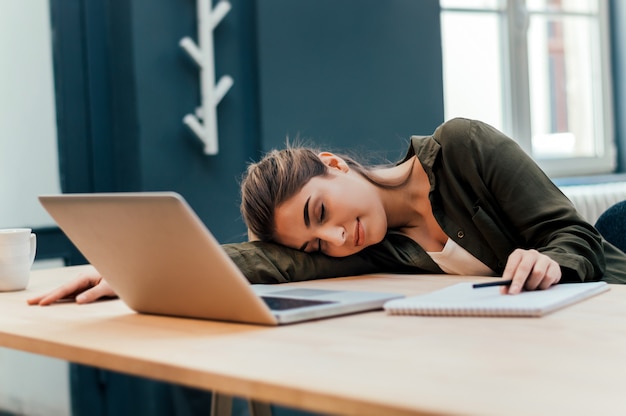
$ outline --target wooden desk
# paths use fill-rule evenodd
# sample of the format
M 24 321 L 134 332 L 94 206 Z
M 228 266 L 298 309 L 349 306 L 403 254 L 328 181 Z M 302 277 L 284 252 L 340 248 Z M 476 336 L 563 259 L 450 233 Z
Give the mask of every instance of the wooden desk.
M 313 411 L 357 415 L 451 414 L 476 415 L 626 415 L 626 286 L 612 286 L 610 291 L 542 318 L 461 318 L 388 316 L 378 311 L 275 328 L 135 314 L 118 300 L 82 305 L 67 303 L 46 307 L 26 306 L 27 297 L 46 291 L 75 276 L 77 268 L 33 271 L 30 287 L 25 291 L 0 294 L 0 345 L 16 349 L 110 369 Z M 416 294 L 433 290 L 468 278 L 443 276 L 410 276 L 384 275 L 307 282 L 305 286 L 376 290 Z

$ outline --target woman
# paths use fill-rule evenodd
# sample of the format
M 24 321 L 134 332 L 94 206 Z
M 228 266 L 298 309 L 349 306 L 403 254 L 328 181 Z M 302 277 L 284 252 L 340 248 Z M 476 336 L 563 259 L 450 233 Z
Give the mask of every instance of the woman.
M 579 215 L 571 203 L 516 143 L 491 126 L 475 120 L 454 119 L 441 125 L 431 136 L 413 137 L 406 157 L 395 166 L 367 169 L 349 158 L 303 148 L 291 148 L 271 152 L 261 161 L 249 167 L 242 183 L 242 214 L 252 237 L 258 241 L 226 245 L 225 249 L 252 283 L 273 283 L 379 272 L 402 273 L 442 273 L 497 276 L 513 281 L 502 293 L 516 294 L 523 290 L 545 289 L 556 283 L 602 280 L 612 283 L 626 283 L 626 255 L 603 239 L 596 230 Z M 103 296 L 115 295 L 95 270 L 48 294 L 32 298 L 28 303 L 45 305 L 77 293 L 76 302 L 89 302 Z

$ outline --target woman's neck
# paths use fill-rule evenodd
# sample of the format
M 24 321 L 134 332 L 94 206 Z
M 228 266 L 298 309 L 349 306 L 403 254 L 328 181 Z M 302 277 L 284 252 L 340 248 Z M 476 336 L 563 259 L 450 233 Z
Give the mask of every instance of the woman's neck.
M 389 229 L 395 229 L 406 235 L 418 243 L 424 250 L 435 252 L 441 251 L 449 239 L 433 215 L 429 198 L 429 194 L 431 186 L 428 177 L 417 157 L 409 167 L 401 165 L 396 168 L 404 169 L 404 175 L 408 175 L 406 184 L 398 188 L 385 190 L 382 197 L 386 212 Z M 402 174 L 401 170 L 395 173 Z
M 405 182 L 402 186 L 389 189 L 379 188 L 387 216 L 388 228 L 395 229 L 417 226 L 423 222 L 424 215 L 429 216 L 433 216 L 428 198 L 430 187 L 427 175 L 418 159 L 414 157 L 399 165 L 390 168 L 386 168 L 376 171 L 376 175 L 382 179 L 385 183 L 400 183 Z

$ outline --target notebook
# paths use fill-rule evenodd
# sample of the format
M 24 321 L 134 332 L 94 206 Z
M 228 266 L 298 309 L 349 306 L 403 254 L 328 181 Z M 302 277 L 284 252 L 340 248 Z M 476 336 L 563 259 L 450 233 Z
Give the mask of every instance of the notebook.
M 499 287 L 472 288 L 472 283 L 460 283 L 426 294 L 388 301 L 383 307 L 388 314 L 399 315 L 429 315 L 452 316 L 514 316 L 539 317 L 608 290 L 609 286 L 604 282 L 589 282 L 587 283 L 567 283 L 555 285 L 546 290 L 529 291 L 514 295 L 501 295 Z
M 387 301 L 402 295 L 390 293 L 332 290 L 280 285 L 251 285 L 196 214 L 178 193 L 146 193 L 72 194 L 39 196 L 40 201 L 62 230 L 85 257 L 102 275 L 122 300 L 135 311 L 145 313 L 269 325 L 289 323 L 378 309 Z

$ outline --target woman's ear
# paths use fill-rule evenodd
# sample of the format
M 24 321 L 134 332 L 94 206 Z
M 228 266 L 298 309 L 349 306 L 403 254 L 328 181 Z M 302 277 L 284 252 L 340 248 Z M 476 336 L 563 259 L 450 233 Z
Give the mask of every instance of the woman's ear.
M 345 160 L 338 156 L 332 153 L 328 152 L 322 152 L 317 155 L 328 167 L 340 170 L 343 172 L 349 172 L 349 167 L 345 161 Z

